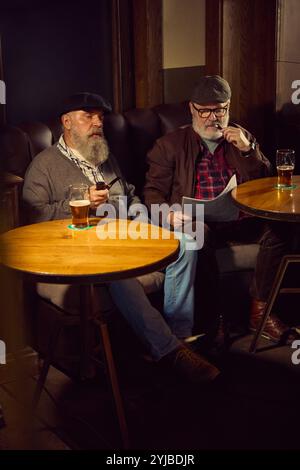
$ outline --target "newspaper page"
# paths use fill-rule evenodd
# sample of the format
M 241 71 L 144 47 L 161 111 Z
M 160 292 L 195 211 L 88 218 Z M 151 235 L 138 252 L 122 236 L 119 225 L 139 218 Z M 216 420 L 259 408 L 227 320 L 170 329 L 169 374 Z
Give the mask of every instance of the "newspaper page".
M 233 202 L 230 194 L 232 189 L 234 189 L 237 185 L 236 175 L 234 174 L 229 181 L 227 185 L 224 189 L 216 198 L 208 200 L 198 199 L 186 197 L 184 196 L 182 199 L 182 208 L 184 212 L 184 207 L 187 203 L 192 206 L 192 211 L 193 217 L 196 217 L 196 206 L 200 204 L 204 205 L 204 220 L 208 222 L 220 222 L 237 220 L 239 213 L 239 208 L 235 206 Z

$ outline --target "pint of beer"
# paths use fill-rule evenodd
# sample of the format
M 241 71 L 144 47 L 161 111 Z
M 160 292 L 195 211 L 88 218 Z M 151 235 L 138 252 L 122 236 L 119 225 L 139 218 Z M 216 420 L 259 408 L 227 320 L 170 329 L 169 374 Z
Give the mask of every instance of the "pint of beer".
M 84 184 L 80 184 L 76 185 L 71 185 L 69 193 L 69 204 L 71 209 L 72 215 L 72 227 L 78 229 L 87 227 L 89 223 L 88 216 L 90 205 L 89 194 L 88 189 L 88 185 Z
M 291 149 L 279 149 L 276 153 L 276 165 L 277 169 L 278 179 L 277 188 L 287 188 L 292 186 L 292 177 L 295 166 L 295 151 Z

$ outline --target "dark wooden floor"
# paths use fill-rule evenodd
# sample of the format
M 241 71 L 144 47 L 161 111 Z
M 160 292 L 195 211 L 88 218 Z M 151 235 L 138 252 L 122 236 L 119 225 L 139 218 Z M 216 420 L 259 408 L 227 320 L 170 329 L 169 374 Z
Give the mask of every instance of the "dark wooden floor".
M 235 339 L 229 353 L 221 356 L 213 356 L 213 360 L 218 363 L 225 375 L 214 387 L 194 386 L 182 382 L 170 374 L 161 373 L 156 366 L 140 358 L 124 357 L 118 361 L 121 384 L 129 427 L 132 449 L 158 450 L 229 449 L 299 449 L 298 428 L 300 409 L 299 395 L 300 381 L 300 366 L 291 364 L 291 347 L 274 347 L 267 341 L 261 342 L 262 350 L 254 356 L 248 354 L 250 336 Z M 23 353 L 27 366 L 10 355 L 8 364 L 0 367 L 0 399 L 5 415 L 6 425 L 0 432 L 0 448 L 9 450 L 24 449 L 70 450 L 75 449 L 119 449 L 121 444 L 115 415 L 104 375 L 100 371 L 97 379 L 89 382 L 74 381 L 52 367 L 36 414 L 31 414 L 29 405 L 36 381 L 36 355 L 28 349 Z

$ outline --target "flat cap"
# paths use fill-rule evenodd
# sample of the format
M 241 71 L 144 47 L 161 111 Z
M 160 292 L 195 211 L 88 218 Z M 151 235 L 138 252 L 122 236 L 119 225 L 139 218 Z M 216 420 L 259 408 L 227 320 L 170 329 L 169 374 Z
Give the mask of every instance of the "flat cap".
M 97 94 L 86 92 L 81 92 L 72 95 L 66 98 L 62 103 L 61 108 L 59 114 L 60 116 L 66 113 L 73 111 L 91 109 L 101 109 L 105 113 L 110 113 L 112 110 L 110 103 L 101 96 Z
M 207 76 L 201 77 L 199 81 L 195 87 L 191 95 L 191 101 L 198 104 L 221 103 L 225 102 L 231 98 L 231 90 L 229 85 L 227 81 L 221 77 L 217 75 Z

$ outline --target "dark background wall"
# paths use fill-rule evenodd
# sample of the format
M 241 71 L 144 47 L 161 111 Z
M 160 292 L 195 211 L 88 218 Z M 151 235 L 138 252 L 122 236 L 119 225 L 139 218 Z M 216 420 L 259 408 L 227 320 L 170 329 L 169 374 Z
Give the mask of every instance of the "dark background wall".
M 72 1 L 66 0 L 47 2 L 32 0 L 25 1 L 17 0 L 10 0 L 10 2 L 1 2 L 0 13 L 0 28 L 4 77 L 6 85 L 6 118 L 8 124 L 17 124 L 23 121 L 34 120 L 46 120 L 55 116 L 62 97 L 77 91 L 91 91 L 102 94 L 108 99 L 112 101 L 111 26 L 111 0 L 89 0 L 78 4 Z

